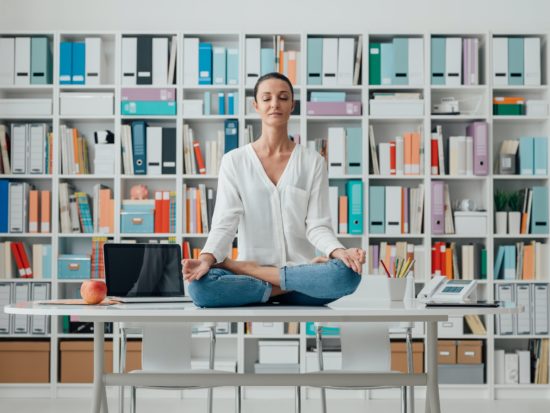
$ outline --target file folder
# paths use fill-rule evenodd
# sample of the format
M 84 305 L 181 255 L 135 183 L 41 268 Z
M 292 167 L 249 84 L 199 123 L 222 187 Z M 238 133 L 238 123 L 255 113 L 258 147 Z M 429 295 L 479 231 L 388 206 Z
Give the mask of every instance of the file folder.
M 0 85 L 13 85 L 15 81 L 15 38 L 0 38 L 0 61 L 3 62 L 0 66 Z
M 502 314 L 497 316 L 497 334 L 502 335 L 514 335 L 514 318 L 512 314 Z M 507 302 L 514 302 L 514 289 L 512 284 L 500 284 L 496 286 L 496 300 Z
M 347 161 L 347 173 L 351 175 L 362 175 L 362 158 L 363 154 L 362 147 L 362 128 L 348 127 L 346 130 Z
M 260 75 L 262 76 L 268 73 L 275 72 L 275 67 L 274 48 L 262 48 L 260 52 L 261 68 Z
M 0 182 L 0 233 L 7 233 L 9 229 L 9 181 L 1 179 Z
M 536 186 L 532 188 L 532 207 L 530 224 L 530 234 L 542 234 L 546 235 L 549 233 L 548 218 L 548 188 L 543 186 Z
M 516 280 L 516 251 L 514 245 L 509 245 L 504 246 L 504 250 L 503 273 L 503 280 Z
M 381 47 L 380 43 L 371 43 L 369 47 L 369 85 L 381 85 Z
M 519 37 L 508 37 L 508 85 L 524 85 L 524 42 L 523 38 Z
M 381 85 L 391 85 L 392 83 L 394 67 L 394 58 L 393 43 L 381 43 Z
M 213 83 L 219 85 L 226 85 L 226 47 L 213 47 Z
M 71 76 L 72 84 L 85 84 L 85 42 L 73 42 L 72 45 L 72 63 Z
M 533 284 L 533 310 L 534 318 L 533 323 L 534 329 L 533 333 L 536 335 L 545 335 L 549 333 L 549 326 L 548 319 L 549 311 L 548 309 L 549 305 L 548 301 L 550 297 L 548 295 L 548 284 Z
M 147 35 L 142 35 L 137 37 L 137 49 L 136 72 L 136 85 L 151 85 L 152 83 L 152 37 Z
M 146 169 L 147 175 L 161 175 L 162 171 L 162 127 L 154 126 L 147 126 L 146 131 L 147 163 L 147 167 Z
M 88 85 L 98 85 L 102 83 L 102 77 L 104 74 L 102 68 L 103 59 L 102 58 L 102 39 L 98 37 L 89 37 L 85 39 L 85 83 Z
M 137 37 L 122 37 L 122 85 L 136 85 L 137 83 Z
M 169 51 L 168 38 L 162 37 L 156 37 L 152 39 L 152 84 L 157 85 L 164 85 L 168 84 L 168 67 Z
M 351 180 L 346 183 L 346 191 L 348 198 L 348 233 L 359 235 L 363 234 L 363 183 L 359 180 Z
M 225 141 L 224 153 L 227 153 L 232 150 L 237 148 L 239 143 L 238 136 L 238 120 L 234 119 L 228 119 L 224 121 Z
M 27 172 L 31 174 L 43 174 L 45 170 L 45 155 L 47 132 L 47 124 L 32 124 L 28 127 L 29 133 L 29 141 L 28 164 Z
M 342 85 L 353 85 L 354 61 L 355 58 L 354 53 L 354 45 L 355 41 L 354 38 L 338 38 L 338 59 L 337 80 L 337 84 Z
M 250 87 L 254 87 L 260 75 L 261 69 L 261 55 L 260 57 L 261 49 L 261 38 L 246 38 L 246 67 L 245 65 L 246 73 L 246 86 Z
M 524 39 L 524 84 L 527 86 L 537 86 L 541 85 L 541 42 L 539 37 L 528 37 Z
M 519 153 L 520 171 L 520 175 L 534 175 L 534 137 L 519 137 Z M 547 156 L 546 152 L 544 156 Z
M 189 86 L 199 85 L 199 38 L 184 38 L 184 54 L 183 58 L 184 74 L 184 85 Z
M 548 172 L 547 166 L 548 156 L 548 137 L 533 137 L 534 143 L 534 175 L 540 175 L 545 176 Z
M 30 37 L 15 37 L 15 85 L 30 85 L 31 56 L 31 41 Z
M 423 69 L 424 65 L 423 46 L 423 38 L 408 38 L 408 81 L 409 85 L 418 86 L 422 86 L 424 83 L 424 78 Z
M 464 38 L 463 41 L 463 84 L 468 85 L 479 85 L 479 63 L 478 59 L 479 41 L 477 38 Z
M 338 60 L 338 38 L 323 38 L 322 70 L 322 83 L 324 86 L 337 85 Z
M 234 93 L 228 93 L 227 96 L 227 102 L 228 100 L 227 109 L 227 114 L 230 115 L 235 115 L 236 113 L 235 106 L 236 108 L 236 98 Z
M 518 384 L 531 384 L 531 355 L 530 351 L 524 350 L 515 350 L 518 357 Z
M 308 77 L 307 81 L 308 85 L 319 85 L 323 84 L 322 78 L 323 66 L 323 38 L 308 38 L 307 43 L 307 69 Z
M 432 234 L 437 235 L 444 234 L 445 223 L 444 214 L 444 210 L 445 206 L 444 197 L 445 190 L 444 186 L 444 182 L 440 181 L 432 181 L 432 198 L 431 213 L 432 211 L 431 220 Z
M 29 189 L 29 184 L 24 182 L 10 182 L 9 187 L 9 233 L 24 233 L 28 232 L 28 228 L 27 211 L 28 211 L 27 204 Z
M 516 334 L 521 335 L 527 335 L 531 334 L 531 289 L 529 284 L 516 284 L 516 304 L 519 305 L 524 306 L 525 311 L 518 313 L 516 319 L 517 324 L 516 327 Z
M 147 155 L 146 151 L 147 147 L 146 130 L 147 124 L 143 121 L 136 121 L 131 123 L 132 137 L 132 151 L 133 157 L 134 175 L 145 175 L 147 172 Z
M 369 232 L 372 234 L 385 234 L 385 186 L 369 186 Z
M 482 121 L 476 121 L 467 126 L 466 130 L 467 136 L 471 136 L 473 139 L 473 169 L 474 175 L 480 176 L 484 176 L 488 175 L 488 168 L 489 164 L 488 159 L 488 126 L 486 122 Z
M 162 168 L 161 172 L 163 175 L 168 174 L 176 174 L 176 128 L 168 127 L 162 127 Z
M 44 315 L 35 315 L 31 317 L 31 334 L 46 334 L 49 332 L 48 325 L 49 317 Z M 31 293 L 32 294 L 31 299 L 33 301 L 43 301 L 49 298 L 49 283 L 33 283 Z
M 11 283 L 0 283 L 0 307 L 2 308 L 5 306 L 10 304 L 11 298 Z M 10 320 L 11 316 L 3 311 L 0 311 L 0 335 L 6 334 L 10 334 Z
M 386 234 L 391 235 L 396 235 L 401 234 L 401 225 L 402 189 L 398 186 L 386 186 L 385 191 L 385 220 Z
M 31 84 L 52 84 L 52 56 L 50 43 L 48 37 L 33 37 L 31 40 Z
M 342 177 L 346 175 L 346 143 L 345 128 L 332 128 L 328 127 L 328 161 L 329 165 L 328 174 L 330 178 L 338 177 Z
M 227 49 L 227 85 L 239 85 L 239 56 L 238 49 Z
M 199 85 L 208 85 L 212 84 L 212 43 L 199 43 Z
M 13 295 L 15 303 L 29 301 L 30 297 L 30 283 L 22 284 L 24 283 L 14 283 L 14 291 Z M 29 330 L 29 316 L 25 315 L 20 315 L 18 314 L 13 316 L 13 334 L 28 334 Z
M 446 56 L 446 39 L 443 37 L 433 37 L 431 40 L 431 81 L 432 85 L 445 85 L 446 81 L 445 78 L 446 68 L 445 70 Z
M 408 52 L 408 38 L 403 38 L 399 37 L 393 39 L 394 63 L 394 67 L 392 79 L 392 84 L 397 85 L 409 85 L 408 74 L 408 59 L 409 61 Z
M 462 82 L 462 39 L 457 37 L 446 37 L 445 60 L 445 84 L 449 86 L 459 86 Z
M 27 142 L 28 134 L 28 124 L 11 124 L 11 164 L 12 174 L 26 174 L 27 170 L 27 160 L 28 140 Z
M 508 37 L 494 37 L 493 40 L 493 86 L 503 86 L 508 85 Z

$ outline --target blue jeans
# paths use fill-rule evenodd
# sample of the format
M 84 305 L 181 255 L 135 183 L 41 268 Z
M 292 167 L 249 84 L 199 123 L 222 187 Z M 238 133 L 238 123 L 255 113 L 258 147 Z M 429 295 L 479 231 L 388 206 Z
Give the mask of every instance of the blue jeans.
M 325 263 L 319 264 L 306 264 L 294 266 L 285 266 L 280 269 L 280 285 L 281 289 L 288 292 L 271 298 L 272 285 L 267 282 L 245 275 L 238 275 L 222 268 L 213 268 L 198 281 L 194 281 L 189 284 L 189 292 L 195 304 L 200 307 L 229 307 L 276 302 L 287 305 L 305 305 L 314 306 L 323 305 L 350 294 L 357 288 L 361 276 L 348 267 L 340 259 L 333 259 Z

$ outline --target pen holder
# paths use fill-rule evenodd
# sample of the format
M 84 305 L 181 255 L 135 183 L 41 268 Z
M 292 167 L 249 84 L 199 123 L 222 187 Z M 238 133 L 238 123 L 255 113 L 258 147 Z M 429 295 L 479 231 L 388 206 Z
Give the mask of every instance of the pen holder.
M 366 297 L 368 301 L 403 301 L 404 299 L 407 282 L 407 278 L 388 278 L 387 276 L 375 275 L 368 275 L 364 277 Z

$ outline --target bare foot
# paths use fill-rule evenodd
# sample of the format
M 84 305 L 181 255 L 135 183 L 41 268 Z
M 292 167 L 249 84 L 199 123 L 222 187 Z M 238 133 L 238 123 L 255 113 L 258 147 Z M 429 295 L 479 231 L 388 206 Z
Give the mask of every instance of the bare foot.
M 261 267 L 259 264 L 254 261 L 238 261 L 227 258 L 220 264 L 220 267 L 229 270 L 235 274 L 244 275 L 252 275 L 256 273 Z
M 325 263 L 331 260 L 328 257 L 324 256 L 319 256 L 314 258 L 311 261 L 311 263 Z

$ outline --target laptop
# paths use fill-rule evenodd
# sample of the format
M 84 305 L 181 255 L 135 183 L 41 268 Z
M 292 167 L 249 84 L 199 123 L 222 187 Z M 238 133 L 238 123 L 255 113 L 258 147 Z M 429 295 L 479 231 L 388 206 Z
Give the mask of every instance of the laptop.
M 104 243 L 105 275 L 108 298 L 125 303 L 150 303 L 173 302 L 192 302 L 190 297 L 185 296 L 181 262 L 181 250 L 178 244 L 144 244 Z

